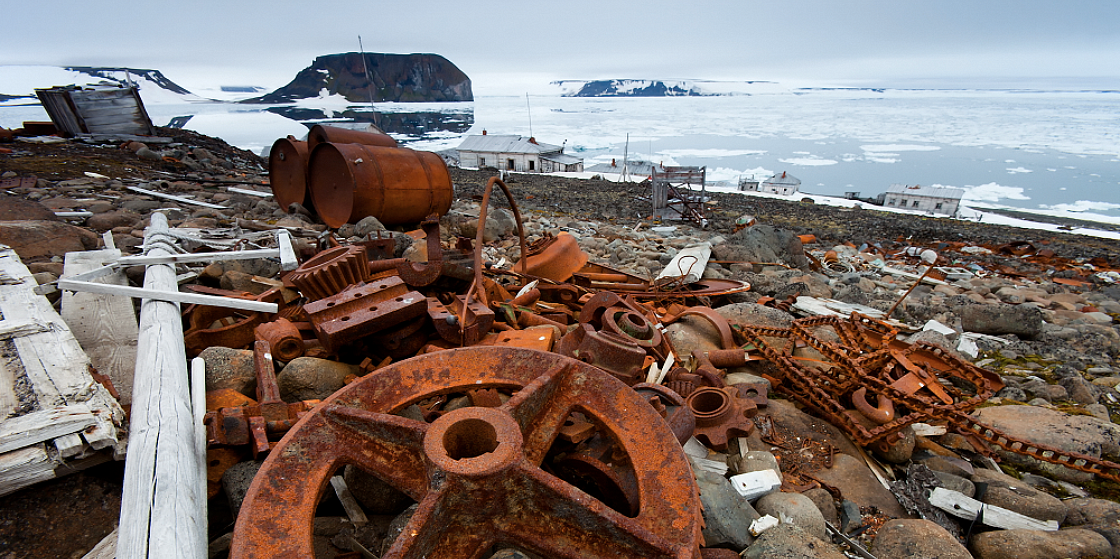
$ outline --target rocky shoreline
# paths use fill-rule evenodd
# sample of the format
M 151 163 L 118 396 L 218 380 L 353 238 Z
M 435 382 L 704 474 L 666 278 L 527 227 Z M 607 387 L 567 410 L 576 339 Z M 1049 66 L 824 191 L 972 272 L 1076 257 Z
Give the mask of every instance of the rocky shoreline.
M 710 242 L 713 262 L 704 269 L 704 278 L 748 281 L 751 291 L 709 298 L 708 303 L 733 326 L 788 328 L 799 311 L 773 305 L 787 300 L 827 301 L 892 315 L 908 343 L 927 341 L 998 376 L 1004 387 L 977 410 L 975 416 L 1007 433 L 1099 459 L 1120 461 L 1120 361 L 1120 283 L 1118 242 L 1084 236 L 714 193 L 710 227 L 701 230 L 687 223 L 650 221 L 644 185 L 518 174 L 507 180 L 531 239 L 563 233 L 572 234 L 591 261 L 652 279 L 684 248 Z M 889 480 L 879 481 L 861 451 L 836 427 L 812 415 L 772 387 L 769 405 L 760 409 L 786 437 L 781 445 L 758 429 L 723 451 L 689 449 L 702 494 L 706 544 L 753 557 L 840 557 L 845 550 L 833 542 L 825 521 L 867 545 L 875 557 L 1120 557 L 1120 483 L 1002 451 L 1002 471 L 958 433 L 912 432 L 876 456 Z M 97 248 L 107 233 L 124 252 L 138 250 L 149 213 L 166 208 L 172 225 L 215 231 L 289 227 L 303 245 L 326 228 L 307 213 L 277 207 L 270 199 L 229 188 L 268 193 L 266 164 L 254 155 L 189 132 L 161 129 L 174 143 L 160 146 L 12 145 L 13 154 L 0 154 L 0 178 L 11 181 L 0 204 L 0 242 L 13 246 L 42 284 L 59 277 L 64 253 Z M 53 531 L 65 535 L 64 516 L 35 528 L 39 507 L 65 506 L 68 499 L 90 497 L 61 481 L 56 490 L 42 484 L 43 501 L 23 492 L 0 506 L 0 557 L 36 557 L 37 541 Z M 919 504 L 936 485 L 1042 522 L 1055 521 L 1062 529 L 1000 528 L 934 515 L 926 505 L 910 508 L 899 495 L 917 494 Z M 440 224 L 445 247 L 478 231 L 478 202 L 490 173 L 451 168 L 456 200 Z M 820 481 L 815 489 L 773 492 L 750 503 L 733 491 L 727 476 L 769 470 L 790 475 L 794 463 Z M 485 230 L 485 260 L 501 268 L 520 258 L 513 217 L 503 196 L 495 191 Z M 702 320 L 683 319 L 666 328 L 679 355 L 719 349 L 719 334 Z M 243 289 L 256 276 L 276 273 L 243 265 L 203 269 L 203 280 L 227 289 Z M 936 251 L 938 264 L 955 275 L 910 289 L 924 267 L 907 249 Z M 69 534 L 67 557 L 91 547 L 102 535 Z M 345 225 L 335 233 L 343 242 L 360 240 L 371 224 Z M 376 550 L 382 537 L 337 527 L 324 541 L 350 533 Z M 128 190 L 130 186 L 226 207 L 214 209 Z M 753 522 L 768 515 L 781 523 L 757 536 L 749 532 Z M 213 540 L 223 538 L 232 518 L 211 522 Z M 827 449 L 828 463 L 812 458 L 811 440 Z M 760 365 L 732 371 L 736 375 L 774 374 Z M 52 212 L 79 211 L 90 214 L 59 221 Z M 422 260 L 419 243 L 403 251 L 405 257 Z M 752 215 L 758 225 L 737 228 L 736 219 Z M 111 483 L 104 507 L 113 508 Z M 33 173 L 38 181 L 18 182 Z

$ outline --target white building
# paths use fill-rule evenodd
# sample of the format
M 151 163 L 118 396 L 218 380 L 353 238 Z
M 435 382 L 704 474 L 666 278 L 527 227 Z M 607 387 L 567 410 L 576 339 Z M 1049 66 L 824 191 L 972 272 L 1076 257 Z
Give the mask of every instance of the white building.
M 539 143 L 534 137 L 527 138 L 516 135 L 490 135 L 484 134 L 468 136 L 458 148 L 460 166 L 471 168 L 493 167 L 502 170 L 521 172 L 583 172 L 583 158 L 563 154 L 563 146 Z
M 760 183 L 755 180 L 739 179 L 739 191 L 754 191 L 785 195 L 791 195 L 798 192 L 801 181 L 791 175 L 783 171 Z
M 884 198 L 884 206 L 908 209 L 910 210 L 951 216 L 956 215 L 964 190 L 950 187 L 933 187 L 917 185 L 893 184 L 888 189 Z

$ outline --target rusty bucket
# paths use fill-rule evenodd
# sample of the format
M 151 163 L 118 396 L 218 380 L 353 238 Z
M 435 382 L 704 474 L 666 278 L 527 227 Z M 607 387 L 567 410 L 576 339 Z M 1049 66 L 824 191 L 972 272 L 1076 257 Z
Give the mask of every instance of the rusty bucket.
M 320 217 L 329 227 L 336 228 L 348 222 L 355 223 L 367 216 L 374 216 L 386 226 L 416 223 L 433 213 L 444 215 L 450 207 L 452 195 L 451 180 L 444 162 L 437 154 L 408 149 L 350 144 L 320 143 L 312 152 L 309 165 L 309 185 L 310 195 Z
M 361 131 L 344 128 L 321 125 L 315 125 L 310 129 L 307 142 L 310 150 L 322 143 L 351 144 L 359 144 L 386 147 L 398 147 L 397 140 L 386 134 Z
M 274 142 L 269 155 L 269 178 L 274 198 L 278 205 L 285 210 L 293 203 L 298 203 L 305 206 L 310 206 L 310 199 L 307 195 L 307 187 L 306 174 L 309 150 L 308 143 L 303 141 L 297 140 L 292 136 L 278 139 Z

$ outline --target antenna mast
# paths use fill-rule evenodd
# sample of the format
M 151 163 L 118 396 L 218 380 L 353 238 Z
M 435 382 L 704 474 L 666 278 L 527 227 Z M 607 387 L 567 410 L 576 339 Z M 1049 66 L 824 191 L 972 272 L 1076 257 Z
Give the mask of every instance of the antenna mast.
M 372 109 L 374 103 L 372 79 L 369 72 L 361 37 L 362 36 L 358 35 L 359 45 L 365 74 L 367 78 L 367 91 Z
M 529 101 L 529 96 L 526 91 L 526 99 L 528 116 L 529 124 L 530 138 L 534 137 L 532 129 L 531 112 L 531 107 Z

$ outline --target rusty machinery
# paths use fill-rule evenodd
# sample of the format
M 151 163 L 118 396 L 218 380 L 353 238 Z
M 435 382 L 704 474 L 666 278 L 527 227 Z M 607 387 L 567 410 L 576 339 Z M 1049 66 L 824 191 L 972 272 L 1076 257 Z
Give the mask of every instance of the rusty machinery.
M 312 516 L 333 472 L 351 463 L 417 500 L 420 506 L 383 558 L 480 558 L 496 544 L 508 544 L 551 557 L 580 558 L 699 558 L 701 511 L 696 484 L 677 438 L 648 399 L 595 367 L 556 354 L 523 349 L 475 347 L 427 354 L 380 369 L 336 393 L 306 416 L 273 449 L 249 489 L 236 525 L 230 557 L 312 557 Z M 493 391 L 474 400 L 471 394 Z

